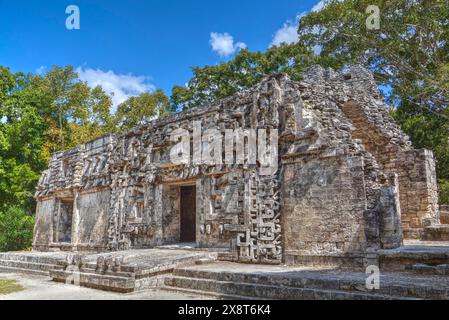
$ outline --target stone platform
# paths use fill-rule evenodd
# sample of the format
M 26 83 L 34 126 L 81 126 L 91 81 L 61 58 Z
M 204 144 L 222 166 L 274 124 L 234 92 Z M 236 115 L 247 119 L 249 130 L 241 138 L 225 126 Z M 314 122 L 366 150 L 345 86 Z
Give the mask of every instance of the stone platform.
M 167 290 L 175 290 L 183 293 L 210 294 L 217 298 L 238 297 L 242 299 L 320 300 L 388 300 L 431 299 L 444 300 L 449 299 L 449 277 L 433 276 L 425 276 L 407 272 L 380 272 L 380 290 L 368 290 L 366 286 L 367 275 L 363 272 L 340 271 L 328 269 L 295 268 L 279 266 L 244 265 L 228 262 L 217 262 L 212 264 L 175 269 L 173 274 L 165 278 L 165 285 Z
M 213 261 L 217 258 L 217 253 L 208 251 L 197 251 L 166 249 L 149 249 L 145 250 L 131 250 L 127 251 L 98 254 L 76 257 L 68 263 L 63 262 L 61 269 L 50 270 L 50 276 L 55 281 L 70 283 L 87 287 L 111 291 L 122 292 L 132 292 L 158 286 L 163 276 L 172 272 L 175 268 L 189 265 L 197 263 L 203 263 Z
M 57 282 L 122 293 L 128 293 L 154 288 L 178 292 L 183 294 L 206 295 L 221 299 L 249 299 L 253 298 L 262 299 L 449 299 L 449 242 L 433 242 L 407 241 L 403 247 L 392 250 L 382 250 L 378 252 L 377 259 L 381 274 L 379 291 L 369 291 L 366 287 L 367 276 L 363 270 L 340 270 L 330 267 L 318 267 L 242 264 L 220 261 L 222 255 L 226 253 L 218 249 L 199 249 L 189 244 L 165 246 L 153 249 L 121 251 L 95 254 L 91 253 L 43 252 L 21 252 L 0 254 L 0 271 L 33 273 L 46 276 Z
M 378 260 L 380 269 L 384 271 L 408 271 L 416 269 L 415 266 L 423 265 L 432 267 L 443 266 L 449 266 L 449 242 L 439 241 L 435 242 L 429 241 L 418 241 L 410 240 L 404 242 L 404 245 L 396 249 L 384 250 L 378 251 Z M 435 274 L 439 274 L 436 271 Z
M 50 276 L 55 281 L 115 292 L 131 292 L 158 286 L 161 276 L 171 272 L 176 268 L 191 265 L 197 263 L 205 263 L 213 261 L 217 258 L 218 253 L 212 250 L 187 249 L 181 250 L 175 247 L 168 249 L 131 250 L 96 254 L 83 253 L 53 252 L 49 253 L 35 252 L 21 252 L 0 254 L 0 271 L 7 272 L 38 274 Z
M 7 253 L 0 253 L 0 272 L 6 272 L 25 273 L 41 275 L 49 275 L 50 271 L 58 268 L 58 262 L 66 259 L 68 253 L 60 252 L 9 252 Z
M 127 293 L 108 292 L 84 287 L 81 287 L 50 281 L 48 276 L 19 273 L 0 273 L 0 280 L 7 280 L 16 281 L 19 285 L 23 287 L 22 291 L 6 294 L 0 294 L 0 304 L 4 300 L 37 300 L 54 301 L 81 300 L 85 301 L 94 300 L 106 300 L 110 301 L 121 300 L 200 300 L 211 299 L 211 296 L 203 296 L 195 294 L 187 294 L 180 292 L 171 291 L 155 288 Z

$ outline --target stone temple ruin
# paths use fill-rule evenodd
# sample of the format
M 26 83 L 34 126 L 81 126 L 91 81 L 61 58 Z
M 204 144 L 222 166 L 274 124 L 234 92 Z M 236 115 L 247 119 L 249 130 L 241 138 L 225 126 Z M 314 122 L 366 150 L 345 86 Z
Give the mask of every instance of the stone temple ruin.
M 41 178 L 35 196 L 38 202 L 33 247 L 36 251 L 114 252 L 122 250 L 151 248 L 163 245 L 189 242 L 200 248 L 221 248 L 220 259 L 248 263 L 297 265 L 302 264 L 325 264 L 360 267 L 368 265 L 378 250 L 400 248 L 404 239 L 420 239 L 426 236 L 428 229 L 439 225 L 439 211 L 434 158 L 430 151 L 414 149 L 409 139 L 393 121 L 371 74 L 361 66 L 353 66 L 348 73 L 339 73 L 319 67 L 312 67 L 305 72 L 302 81 L 293 81 L 283 74 L 266 78 L 259 85 L 208 106 L 183 111 L 122 133 L 108 135 L 64 152 L 56 153 Z M 170 149 L 178 142 L 170 140 L 170 134 L 179 127 L 193 132 L 193 121 L 200 121 L 203 129 L 278 129 L 278 170 L 270 175 L 260 175 L 260 163 L 205 165 L 174 164 L 170 160 Z

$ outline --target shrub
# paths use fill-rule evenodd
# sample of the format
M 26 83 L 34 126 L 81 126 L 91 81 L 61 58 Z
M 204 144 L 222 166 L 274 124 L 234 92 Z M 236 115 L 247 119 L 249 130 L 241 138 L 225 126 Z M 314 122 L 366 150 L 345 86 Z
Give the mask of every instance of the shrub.
M 0 252 L 25 250 L 30 248 L 32 244 L 34 221 L 34 217 L 27 215 L 22 209 L 15 207 L 11 207 L 3 212 L 0 212 Z
M 449 180 L 440 180 L 439 183 L 439 190 L 440 204 L 442 204 L 449 205 Z

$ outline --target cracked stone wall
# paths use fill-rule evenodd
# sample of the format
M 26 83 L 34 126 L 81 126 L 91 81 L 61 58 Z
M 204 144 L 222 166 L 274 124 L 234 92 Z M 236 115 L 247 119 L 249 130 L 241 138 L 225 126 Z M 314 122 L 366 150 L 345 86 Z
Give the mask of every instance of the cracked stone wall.
M 370 74 L 356 65 L 349 73 L 342 74 L 314 66 L 304 74 L 304 81 L 292 81 L 285 75 L 270 76 L 256 86 L 209 106 L 187 110 L 122 133 L 108 135 L 68 151 L 55 154 L 42 176 L 36 194 L 37 206 L 34 246 L 36 250 L 62 249 L 75 250 L 121 250 L 150 247 L 180 242 L 180 188 L 185 185 L 196 186 L 196 241 L 198 246 L 230 249 L 222 258 L 234 261 L 257 263 L 321 263 L 361 265 L 366 264 L 377 249 L 398 247 L 402 240 L 402 227 L 409 231 L 413 211 L 420 217 L 412 226 L 420 229 L 428 217 L 433 218 L 438 213 L 434 208 L 434 163 L 430 152 L 414 150 L 408 142 L 407 138 L 389 118 L 386 124 L 381 106 L 381 99 Z M 172 164 L 169 157 L 171 148 L 177 143 L 170 140 L 170 134 L 181 127 L 193 136 L 196 122 L 201 122 L 202 129 L 217 129 L 222 134 L 231 129 L 277 129 L 279 133 L 278 158 L 278 171 L 264 176 L 259 163 L 208 165 Z M 60 201 L 74 201 L 70 244 L 57 242 L 52 234 L 59 232 L 56 222 L 60 217 Z M 406 202 L 411 196 L 404 197 L 403 181 L 409 181 L 419 203 Z M 373 147 L 367 136 L 382 139 L 385 150 Z M 383 122 L 377 125 L 376 109 L 380 111 Z M 392 146 L 402 151 L 383 153 Z M 370 109 L 371 118 L 359 113 Z M 388 162 L 390 155 L 397 160 Z

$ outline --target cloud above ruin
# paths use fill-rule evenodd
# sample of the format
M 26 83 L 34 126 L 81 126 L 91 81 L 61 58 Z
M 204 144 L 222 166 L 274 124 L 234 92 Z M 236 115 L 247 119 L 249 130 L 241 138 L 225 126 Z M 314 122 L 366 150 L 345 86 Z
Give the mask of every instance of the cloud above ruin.
M 305 11 L 306 12 L 298 13 L 294 21 L 289 20 L 284 23 L 282 27 L 275 32 L 271 43 L 270 43 L 269 47 L 278 46 L 282 44 L 290 44 L 295 43 L 299 40 L 297 32 L 299 25 L 299 21 L 309 12 Z M 316 4 L 312 7 L 311 12 L 317 12 L 323 9 L 325 5 L 324 1 L 322 0 Z
M 280 46 L 282 44 L 290 44 L 295 43 L 299 40 L 297 31 L 298 29 L 298 24 L 300 20 L 305 14 L 306 13 L 302 13 L 297 15 L 295 21 L 289 21 L 285 22 L 283 26 L 275 32 L 272 42 L 271 41 L 270 47 L 276 46 Z
M 90 87 L 95 87 L 100 85 L 107 94 L 111 95 L 114 112 L 118 105 L 132 96 L 136 96 L 146 91 L 151 91 L 155 89 L 155 86 L 149 82 L 149 78 L 144 76 L 137 76 L 130 74 L 118 74 L 113 71 L 104 71 L 100 69 L 95 69 L 79 67 L 76 70 L 79 76 L 80 80 L 87 82 Z
M 209 42 L 211 46 L 213 51 L 217 53 L 221 57 L 227 57 L 232 55 L 238 51 L 247 47 L 246 43 L 240 42 L 234 42 L 234 38 L 228 33 L 220 33 L 212 32 L 210 35 L 210 40 Z

